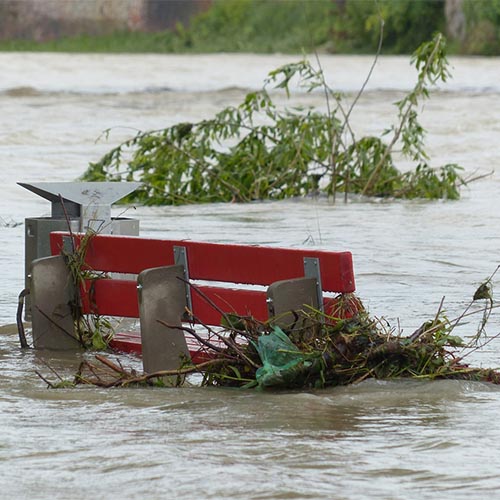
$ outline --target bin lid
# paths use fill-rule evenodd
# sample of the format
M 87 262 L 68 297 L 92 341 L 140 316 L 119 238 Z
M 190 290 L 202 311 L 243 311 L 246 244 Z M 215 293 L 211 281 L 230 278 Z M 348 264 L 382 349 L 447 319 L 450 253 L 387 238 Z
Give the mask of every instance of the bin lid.
M 52 203 L 61 203 L 61 196 L 64 201 L 71 202 L 81 206 L 96 205 L 111 205 L 135 190 L 142 184 L 138 182 L 50 182 L 24 183 L 18 182 L 19 185 L 48 200 Z

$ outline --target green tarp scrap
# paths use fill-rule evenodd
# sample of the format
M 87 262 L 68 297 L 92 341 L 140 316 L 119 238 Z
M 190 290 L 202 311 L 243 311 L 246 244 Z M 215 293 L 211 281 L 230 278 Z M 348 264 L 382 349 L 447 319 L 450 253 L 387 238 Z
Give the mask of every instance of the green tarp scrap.
M 260 388 L 277 387 L 293 387 L 295 381 L 301 380 L 303 385 L 304 378 L 309 373 L 316 372 L 316 368 L 320 363 L 317 357 L 312 358 L 298 349 L 284 332 L 279 327 L 275 326 L 269 334 L 260 336 L 254 345 L 261 359 L 263 366 L 258 369 L 256 373 L 256 380 Z

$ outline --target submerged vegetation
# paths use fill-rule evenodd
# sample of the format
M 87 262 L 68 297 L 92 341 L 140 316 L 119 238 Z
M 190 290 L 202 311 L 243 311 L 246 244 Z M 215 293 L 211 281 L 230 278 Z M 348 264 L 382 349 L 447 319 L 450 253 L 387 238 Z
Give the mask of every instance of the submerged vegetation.
M 403 198 L 458 199 L 460 186 L 466 183 L 457 164 L 448 164 L 436 169 L 430 167 L 424 145 L 425 131 L 418 121 L 418 109 L 436 83 L 446 81 L 449 76 L 444 37 L 437 33 L 432 40 L 421 45 L 413 54 L 412 61 L 418 72 L 417 81 L 413 89 L 396 103 L 398 120 L 379 137 L 369 136 L 358 138 L 349 120 L 362 89 L 352 104 L 346 104 L 344 97 L 329 86 L 318 59 L 316 66 L 306 59 L 296 63 L 288 64 L 271 72 L 261 91 L 249 93 L 239 106 L 225 108 L 213 118 L 195 123 L 180 123 L 164 129 L 141 133 L 114 148 L 99 161 L 90 165 L 82 179 L 89 181 L 141 181 L 144 185 L 127 200 L 148 204 L 175 204 L 201 202 L 246 201 L 304 196 L 322 192 L 334 199 L 338 193 L 359 193 L 364 195 Z M 322 92 L 325 98 L 326 111 L 310 108 L 280 109 L 273 100 L 274 92 L 284 92 L 290 97 L 294 83 L 307 92 Z M 394 154 L 397 146 L 405 160 L 415 163 L 413 169 L 402 172 L 394 165 Z
M 88 296 L 94 285 L 95 281 L 106 277 L 106 273 L 98 272 L 88 268 L 85 264 L 86 254 L 92 239 L 96 234 L 90 227 L 82 237 L 77 248 L 75 246 L 75 239 L 71 231 L 71 226 L 68 219 L 68 227 L 71 235 L 72 247 L 69 252 L 64 252 L 65 259 L 71 278 L 73 295 L 71 307 L 74 324 L 74 335 L 68 334 L 75 337 L 80 346 L 85 349 L 106 349 L 114 334 L 113 325 L 107 317 L 96 314 L 82 314 L 83 303 L 81 297 Z

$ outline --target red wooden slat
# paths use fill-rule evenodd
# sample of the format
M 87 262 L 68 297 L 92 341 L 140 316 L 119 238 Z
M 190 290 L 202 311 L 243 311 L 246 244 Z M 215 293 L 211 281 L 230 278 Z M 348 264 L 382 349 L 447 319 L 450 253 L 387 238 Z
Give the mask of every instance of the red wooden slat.
M 260 291 L 202 286 L 196 287 L 203 295 L 192 289 L 193 314 L 202 322 L 208 325 L 219 325 L 221 321 L 221 313 L 209 303 L 210 299 L 219 308 L 226 313 L 233 313 L 243 316 L 251 316 L 260 321 L 266 321 L 268 317 L 265 292 Z M 138 318 L 139 314 L 136 281 L 103 279 L 91 284 L 87 282 L 87 293 L 82 289 L 83 314 L 93 313 L 110 316 L 118 316 Z M 338 311 L 338 300 L 327 296 L 324 300 L 325 313 L 337 317 L 351 317 L 360 305 L 356 302 L 347 305 L 347 311 Z
M 193 314 L 203 323 L 210 325 L 219 325 L 221 321 L 221 313 L 208 302 L 212 300 L 225 313 L 235 313 L 241 315 L 251 315 L 264 322 L 267 318 L 266 292 L 251 290 L 200 286 L 196 288 L 203 294 L 201 295 L 192 289 Z M 90 288 L 87 284 L 88 293 L 82 292 L 83 311 L 85 314 L 92 313 L 109 316 L 139 317 L 139 312 L 136 282 L 127 280 L 100 279 L 94 282 Z
M 174 243 L 164 240 L 122 236 L 96 235 L 91 241 L 87 248 L 85 261 L 90 268 L 98 271 L 124 273 L 139 274 L 142 270 L 157 267 L 174 264 L 173 248 Z M 52 255 L 60 253 L 63 246 L 63 237 L 69 233 L 55 232 L 50 235 Z M 81 235 L 74 236 L 77 241 L 81 240 Z
M 142 350 L 141 337 L 139 332 L 134 337 L 127 332 L 126 334 L 119 333 L 115 334 L 114 338 L 110 341 L 110 347 L 119 351 L 127 353 L 141 354 Z
M 193 313 L 200 322 L 210 325 L 219 325 L 221 321 L 221 312 L 212 306 L 209 301 L 213 302 L 217 307 L 225 313 L 234 313 L 240 316 L 251 316 L 260 321 L 266 321 L 268 317 L 265 292 L 260 291 L 201 286 L 197 288 L 204 296 L 192 290 Z M 90 292 L 90 296 L 82 291 L 83 309 L 84 314 L 94 313 L 108 316 L 139 317 L 136 283 L 132 281 L 110 280 L 100 280 L 95 282 Z M 337 311 L 337 300 L 333 298 L 325 298 L 324 303 L 325 312 L 339 317 L 352 315 L 357 305 L 353 303 L 347 312 L 341 313 Z
M 205 295 L 220 309 L 226 313 L 233 313 L 243 316 L 252 316 L 256 319 L 262 321 L 266 321 L 268 317 L 266 298 L 266 293 L 262 291 L 214 287 L 200 286 L 199 289 Z M 193 310 L 193 314 L 203 322 L 208 325 L 221 325 L 221 313 L 214 308 L 208 301 L 194 290 L 191 291 Z
M 319 258 L 323 290 L 348 293 L 355 290 L 351 252 L 333 252 L 252 246 L 219 244 L 184 241 L 160 240 L 137 237 L 98 235 L 91 240 L 86 257 L 87 264 L 93 269 L 107 272 L 138 273 L 145 269 L 174 264 L 173 246 L 184 246 L 187 252 L 190 278 L 202 280 L 250 284 L 269 285 L 276 281 L 304 276 L 303 257 Z M 64 233 L 51 233 L 52 254 L 58 254 L 62 245 L 62 237 Z
M 304 257 L 319 258 L 322 278 L 323 290 L 332 291 L 354 291 L 354 277 L 352 271 L 352 258 L 350 252 L 331 252 L 235 245 L 214 245 L 186 244 L 188 257 L 190 275 L 196 279 L 265 285 L 281 280 L 304 276 Z
M 83 313 L 87 314 L 91 313 L 109 316 L 118 316 L 138 318 L 139 314 L 137 291 L 137 285 L 136 281 L 127 280 L 105 279 L 95 280 L 92 284 L 87 281 L 87 294 L 84 289 L 81 290 Z

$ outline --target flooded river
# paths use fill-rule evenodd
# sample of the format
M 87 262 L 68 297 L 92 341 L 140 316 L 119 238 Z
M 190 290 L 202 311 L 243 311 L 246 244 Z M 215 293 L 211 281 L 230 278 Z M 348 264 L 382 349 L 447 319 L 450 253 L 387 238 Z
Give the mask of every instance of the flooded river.
M 47 365 L 69 377 L 80 363 L 74 356 L 20 351 L 16 334 L 0 332 L 0 498 L 76 499 L 93 498 L 361 499 L 368 498 L 480 498 L 500 491 L 500 452 L 494 444 L 500 441 L 500 389 L 486 384 L 457 382 L 366 382 L 350 387 L 310 393 L 264 393 L 208 389 L 48 390 L 34 370 L 53 378 Z M 500 187 L 498 174 L 500 125 L 500 61 L 496 59 L 452 59 L 454 78 L 425 104 L 422 122 L 429 132 L 427 141 L 434 165 L 461 163 L 467 175 L 492 174 L 464 189 L 460 202 L 352 200 L 347 204 L 315 200 L 128 209 L 127 216 L 140 218 L 142 235 L 199 240 L 347 250 L 353 253 L 358 293 L 369 310 L 409 334 L 435 313 L 442 298 L 451 319 L 461 312 L 478 286 L 500 263 Z M 24 284 L 24 218 L 50 214 L 50 203 L 17 186 L 15 182 L 72 181 L 84 172 L 87 164 L 138 130 L 155 129 L 178 122 L 210 117 L 223 106 L 239 103 L 248 89 L 258 89 L 269 70 L 298 58 L 279 56 L 118 56 L 0 53 L 0 238 L 1 246 L 0 325 L 14 323 L 18 295 Z M 407 57 L 382 58 L 354 114 L 353 125 L 360 133 L 379 133 L 395 121 L 394 103 L 414 82 Z M 371 57 L 321 57 L 329 82 L 351 98 L 362 83 L 371 65 Z M 500 367 L 500 341 L 470 355 L 473 365 Z M 300 96 L 301 103 L 323 106 L 321 94 Z M 475 334 L 476 317 L 459 331 L 465 337 Z M 493 314 L 488 334 L 500 333 L 499 316 Z M 112 129 L 108 141 L 97 140 L 105 129 Z

